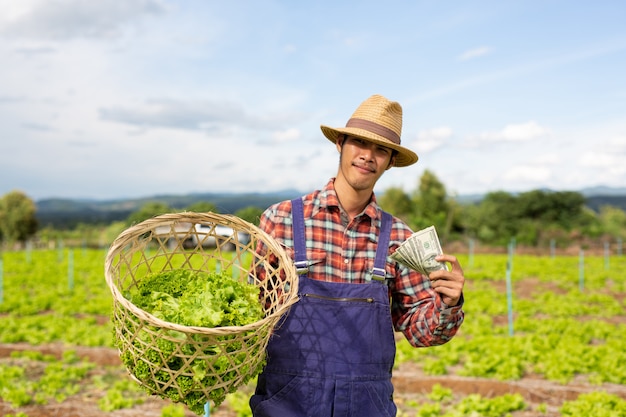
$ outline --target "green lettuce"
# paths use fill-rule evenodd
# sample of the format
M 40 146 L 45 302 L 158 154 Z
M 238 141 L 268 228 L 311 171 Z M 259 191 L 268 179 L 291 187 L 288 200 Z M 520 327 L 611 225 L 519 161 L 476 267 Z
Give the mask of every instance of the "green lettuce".
M 241 326 L 261 320 L 265 314 L 259 299 L 259 290 L 256 286 L 239 282 L 223 272 L 203 272 L 181 269 L 148 274 L 127 296 L 134 305 L 165 321 L 186 326 L 208 327 Z M 228 393 L 222 388 L 211 391 L 207 400 L 200 388 L 215 385 L 216 379 L 215 374 L 219 374 L 222 380 L 227 381 L 237 377 L 237 373 L 231 370 L 233 364 L 241 367 L 242 372 L 247 371 L 243 385 L 262 370 L 263 362 L 253 369 L 244 363 L 249 356 L 241 352 L 242 340 L 234 339 L 225 346 L 225 352 L 216 345 L 204 345 L 202 354 L 216 358 L 209 363 L 205 360 L 197 359 L 187 364 L 173 353 L 180 351 L 191 356 L 195 345 L 186 343 L 187 337 L 202 337 L 197 335 L 186 336 L 181 332 L 167 331 L 167 337 L 180 340 L 176 342 L 163 338 L 153 341 L 147 340 L 148 335 L 140 333 L 133 341 L 139 349 L 148 344 L 157 345 L 146 350 L 145 356 L 138 361 L 133 360 L 130 352 L 122 350 L 122 361 L 133 375 L 146 387 L 161 393 L 162 397 L 177 402 L 182 402 L 199 415 L 204 412 L 204 404 L 210 399 L 218 406 Z M 161 382 L 168 383 L 169 374 L 161 369 L 180 370 L 184 365 L 186 375 L 179 375 L 176 381 L 182 392 L 172 386 L 163 391 L 155 383 L 153 375 Z M 256 340 L 254 335 L 245 342 L 253 346 Z M 256 358 L 263 354 L 262 350 L 250 353 Z M 228 336 L 219 336 L 228 341 Z M 128 323 L 130 329 L 134 324 Z M 230 393 L 237 388 L 232 387 Z

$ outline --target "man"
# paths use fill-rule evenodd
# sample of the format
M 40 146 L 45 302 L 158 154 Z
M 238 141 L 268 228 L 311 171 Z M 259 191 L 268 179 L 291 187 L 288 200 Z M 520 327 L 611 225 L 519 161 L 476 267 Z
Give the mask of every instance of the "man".
M 296 263 L 299 274 L 299 300 L 277 327 L 268 344 L 266 366 L 259 376 L 256 392 L 249 401 L 253 414 L 258 417 L 329 416 L 395 416 L 397 411 L 392 395 L 391 374 L 395 356 L 394 329 L 402 333 L 414 347 L 441 345 L 450 340 L 456 333 L 464 318 L 462 309 L 464 278 L 460 264 L 454 256 L 442 254 L 436 260 L 451 264 L 450 270 L 438 270 L 425 277 L 388 258 L 413 232 L 404 222 L 382 211 L 377 204 L 373 191 L 376 182 L 387 169 L 414 164 L 418 155 L 401 145 L 402 107 L 377 94 L 361 103 L 344 128 L 334 128 L 322 125 L 321 131 L 336 147 L 340 155 L 338 173 L 323 188 L 301 198 L 276 204 L 265 210 L 259 226 L 284 245 Z

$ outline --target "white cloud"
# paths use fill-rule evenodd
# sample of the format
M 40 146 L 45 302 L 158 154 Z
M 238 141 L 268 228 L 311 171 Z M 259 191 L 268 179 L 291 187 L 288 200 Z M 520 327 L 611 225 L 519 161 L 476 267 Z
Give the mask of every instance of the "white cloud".
M 498 44 L 520 46 L 515 54 L 505 54 L 485 41 L 483 29 L 500 20 L 498 7 L 478 24 L 435 30 L 433 25 L 461 11 L 438 3 L 432 16 L 419 1 L 403 8 L 394 24 L 362 9 L 357 19 L 346 19 L 338 11 L 355 12 L 340 5 L 330 16 L 327 9 L 290 2 L 252 2 L 243 8 L 232 2 L 157 0 L 0 0 L 0 53 L 8 64 L 0 67 L 0 194 L 18 186 L 37 197 L 79 195 L 99 197 L 193 190 L 260 190 L 296 187 L 305 190 L 322 185 L 337 170 L 338 152 L 320 133 L 319 124 L 341 125 L 365 95 L 378 92 L 400 101 L 406 110 L 403 144 L 416 151 L 421 160 L 412 167 L 389 170 L 378 187 L 401 184 L 413 189 L 422 170 L 431 169 L 451 189 L 463 193 L 494 189 L 521 190 L 538 187 L 579 189 L 591 184 L 622 185 L 626 180 L 626 130 L 622 107 L 626 82 L 617 69 L 624 67 L 625 27 L 618 18 L 625 5 L 600 10 L 595 30 L 587 32 L 585 40 L 564 36 L 540 42 L 562 22 L 558 14 L 537 24 L 537 38 L 519 44 L 518 24 L 527 25 L 532 5 L 503 26 Z M 431 16 L 416 34 L 414 16 Z M 457 64 L 455 69 L 440 51 L 451 51 Z M 459 38 L 469 42 L 467 50 L 459 49 Z M 588 20 L 567 23 L 569 29 Z
M 503 176 L 504 179 L 510 181 L 522 182 L 539 183 L 545 182 L 549 180 L 551 176 L 551 170 L 545 167 L 533 165 L 520 165 L 513 167 L 506 171 Z
M 258 123 L 249 118 L 241 107 L 235 104 L 222 102 L 212 102 L 206 101 L 200 102 L 169 99 L 155 99 L 134 107 L 116 107 L 104 108 L 100 110 L 100 115 L 103 120 L 114 121 L 139 126 L 164 127 L 193 130 L 210 130 L 228 123 L 234 123 L 238 122 L 244 125 L 254 125 Z
M 253 114 L 245 109 L 242 104 L 232 101 L 225 100 L 219 101 L 205 100 L 163 99 L 154 99 L 132 106 L 116 106 L 101 108 L 99 112 L 101 119 L 142 127 L 161 127 L 191 130 L 218 131 L 252 129 L 268 131 L 279 128 L 299 117 L 276 110 L 272 112 L 266 109 L 265 113 Z M 277 137 L 284 139 L 284 134 Z M 293 136 L 295 132 L 287 132 Z
M 444 126 L 421 131 L 418 134 L 416 140 L 412 142 L 410 147 L 420 152 L 429 152 L 443 146 L 445 140 L 452 136 L 452 129 Z
M 618 162 L 617 156 L 613 154 L 606 153 L 600 152 L 591 152 L 586 154 L 585 154 L 580 157 L 580 165 L 587 167 L 596 167 L 605 168 L 614 164 Z
M 295 128 L 291 128 L 286 130 L 276 132 L 272 135 L 273 139 L 277 142 L 288 142 L 296 140 L 301 136 L 301 134 L 299 130 Z
M 556 165 L 560 163 L 561 159 L 562 159 L 560 155 L 555 153 L 548 153 L 544 154 L 540 154 L 535 157 L 533 161 L 534 164 L 541 165 Z
M 626 153 L 626 135 L 622 135 L 622 136 L 613 137 L 607 141 L 607 149 L 609 152 L 622 153 L 622 154 Z
M 465 51 L 457 58 L 461 61 L 465 61 L 473 59 L 490 54 L 492 52 L 492 48 L 487 46 L 483 46 L 475 48 Z
M 418 135 L 418 139 L 425 139 L 429 138 L 438 139 L 446 139 L 452 135 L 452 129 L 448 127 L 438 127 L 427 130 L 421 131 Z
M 523 142 L 539 138 L 549 133 L 548 129 L 540 125 L 534 121 L 527 121 L 529 122 L 518 124 L 511 124 L 498 131 L 489 131 L 483 132 L 472 138 L 474 141 L 487 142 L 503 141 L 506 142 Z
M 626 169 L 624 162 L 626 155 L 626 136 L 616 136 L 605 141 L 599 141 L 589 144 L 591 150 L 580 155 L 578 161 L 581 167 L 597 168 L 602 172 L 623 173 Z
M 49 1 L 45 0 L 28 0 L 12 1 L 1 1 L 3 13 L 0 18 L 0 33 L 9 36 L 45 40 L 62 40 L 76 38 L 107 38 L 119 35 L 122 29 L 128 22 L 147 15 L 157 15 L 167 10 L 162 0 L 100 0 L 96 1 L 68 0 Z

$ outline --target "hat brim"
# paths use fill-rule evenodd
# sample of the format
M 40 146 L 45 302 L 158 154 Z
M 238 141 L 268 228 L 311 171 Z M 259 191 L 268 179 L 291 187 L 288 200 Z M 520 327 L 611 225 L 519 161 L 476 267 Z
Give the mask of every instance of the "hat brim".
M 398 152 L 394 166 L 399 167 L 409 166 L 417 162 L 418 158 L 417 154 L 407 148 L 396 144 L 383 137 L 364 129 L 351 127 L 337 128 L 321 125 L 320 127 L 325 137 L 335 144 L 339 136 L 344 134 L 360 138 L 395 150 Z

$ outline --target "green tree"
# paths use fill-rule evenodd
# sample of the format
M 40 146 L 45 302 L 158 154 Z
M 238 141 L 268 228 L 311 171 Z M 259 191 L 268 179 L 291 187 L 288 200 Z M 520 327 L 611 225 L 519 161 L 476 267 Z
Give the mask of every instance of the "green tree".
M 581 194 L 574 192 L 552 192 L 540 190 L 535 190 L 515 195 L 502 191 L 488 193 L 478 205 L 464 212 L 472 214 L 464 220 L 466 229 L 469 235 L 478 237 L 482 242 L 499 245 L 505 245 L 514 237 L 518 243 L 535 246 L 545 246 L 552 238 L 561 240 L 573 230 L 584 231 L 590 236 L 598 236 L 598 223 L 585 207 L 585 199 Z
M 601 206 L 599 214 L 599 220 L 603 230 L 606 235 L 616 238 L 626 239 L 626 212 L 616 207 L 610 206 Z
M 110 245 L 127 227 L 127 223 L 123 221 L 116 221 L 118 222 L 113 222 L 103 229 L 100 233 L 99 239 L 102 243 L 106 245 Z
M 244 220 L 257 226 L 259 226 L 260 218 L 264 210 L 258 207 L 254 206 L 249 206 L 239 210 L 234 213 L 234 215 Z
M 557 230 L 568 232 L 583 227 L 585 217 L 585 198 L 578 192 L 555 192 L 539 190 L 534 190 L 520 194 L 515 199 L 517 220 L 515 226 L 516 236 L 520 242 L 535 246 L 540 245 L 551 238 Z
M 441 238 L 445 239 L 448 235 L 450 231 L 453 219 L 448 216 L 453 216 L 453 214 L 445 186 L 431 170 L 425 170 L 420 179 L 418 187 L 414 194 L 413 201 L 415 209 L 413 218 L 410 224 L 414 229 L 418 230 L 431 225 L 435 226 L 439 233 Z
M 477 203 L 473 203 L 461 204 L 457 203 L 458 207 L 458 213 L 457 217 L 459 221 L 459 228 L 467 237 L 475 239 L 478 238 L 478 230 L 480 226 L 481 216 L 480 205 Z
M 408 223 L 413 215 L 414 205 L 409 195 L 404 192 L 402 188 L 396 187 L 389 187 L 378 199 L 378 203 L 382 209 L 391 213 Z
M 519 217 L 516 198 L 509 193 L 502 191 L 496 191 L 487 194 L 478 206 L 477 214 L 475 223 L 467 226 L 475 230 L 475 234 L 479 240 L 490 244 L 505 245 L 515 236 L 518 229 L 517 224 Z
M 585 202 L 584 196 L 576 192 L 548 192 L 541 190 L 535 190 L 520 194 L 517 198 L 517 202 L 519 215 L 525 218 L 535 220 L 541 225 L 545 226 L 552 223 L 556 223 L 564 229 L 569 230 L 579 225 Z
M 218 213 L 218 210 L 216 206 L 212 203 L 204 201 L 200 201 L 193 204 L 187 207 L 186 210 L 188 211 L 200 213 L 205 213 L 209 212 Z
M 36 217 L 36 204 L 25 193 L 16 190 L 5 194 L 0 200 L 0 225 L 1 235 L 3 239 L 9 242 L 23 242 L 34 235 L 37 231 L 38 225 Z
M 153 201 L 145 204 L 137 211 L 130 214 L 127 220 L 127 224 L 131 225 L 136 224 L 161 214 L 169 213 L 173 211 L 171 207 L 166 204 L 161 202 Z
M 598 238 L 603 235 L 604 231 L 599 216 L 590 208 L 584 207 L 581 214 L 580 218 L 578 221 L 578 225 L 576 228 L 576 233 L 584 237 Z

